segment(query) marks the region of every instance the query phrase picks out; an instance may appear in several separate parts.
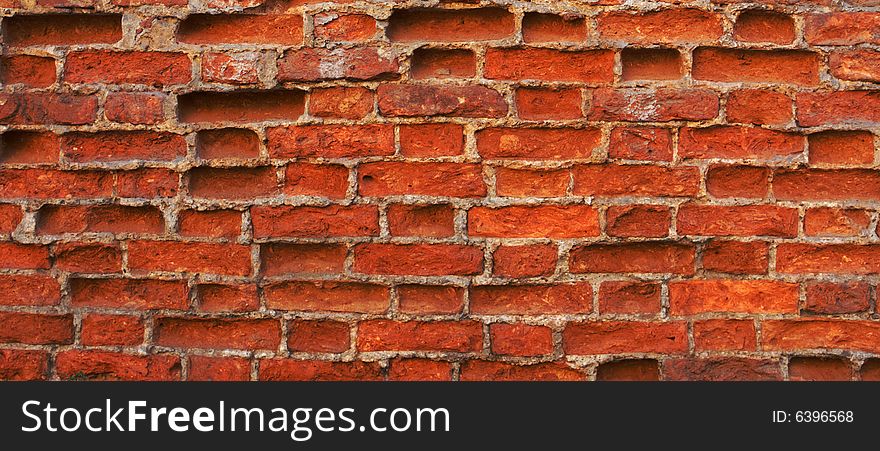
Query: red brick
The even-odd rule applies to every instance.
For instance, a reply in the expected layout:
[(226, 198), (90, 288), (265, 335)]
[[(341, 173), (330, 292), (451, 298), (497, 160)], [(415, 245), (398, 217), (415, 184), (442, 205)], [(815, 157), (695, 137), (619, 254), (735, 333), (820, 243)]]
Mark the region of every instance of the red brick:
[(181, 21), (177, 33), (177, 40), (183, 43), (196, 44), (212, 44), (223, 43), (238, 44), (242, 43), (300, 45), (303, 40), (303, 20), (301, 15), (258, 15), (246, 14), (224, 15), (193, 14)]
[(743, 42), (759, 43), (788, 44), (795, 40), (795, 28), (793, 19), (789, 16), (779, 12), (760, 10), (746, 10), (739, 14), (733, 27), (733, 35), (736, 40)]
[(671, 161), (673, 153), (672, 148), (672, 132), (668, 129), (644, 127), (617, 127), (612, 130), (608, 152), (610, 158), (651, 161)]
[(670, 315), (680, 316), (707, 313), (796, 313), (798, 309), (799, 290), (797, 284), (762, 280), (690, 280), (670, 282), (669, 289)]
[(87, 273), (105, 273), (122, 272), (122, 253), (117, 244), (85, 243), (69, 243), (57, 243), (52, 250), (55, 257), (55, 267), (65, 271)]
[(167, 354), (147, 355), (134, 355), (100, 351), (68, 350), (59, 353), (56, 360), (56, 371), (60, 379), (79, 380), (116, 380), (139, 381), (175, 381), (180, 379), (181, 373), (181, 366), (179, 357)]
[(0, 204), (0, 233), (10, 234), (14, 232), (23, 218), (23, 213), (20, 206), (12, 204)]
[(680, 79), (684, 73), (684, 67), (681, 53), (674, 49), (654, 49), (624, 48), (621, 52), (622, 73), (621, 77), (623, 81), (642, 80), (673, 80)]
[(451, 314), (461, 312), (463, 305), (463, 298), (465, 290), (459, 287), (443, 286), (402, 285), (397, 287), (397, 292), (399, 300), (399, 311), (411, 314)]
[(378, 210), (375, 206), (365, 205), (339, 206), (334, 205), (326, 207), (292, 207), (288, 206), (270, 207), (255, 206), (251, 208), (251, 212), (255, 238), (278, 237), (330, 237), (353, 236), (378, 236), (379, 232), (378, 215)]
[(659, 284), (647, 282), (615, 281), (602, 282), (599, 291), (599, 313), (604, 314), (655, 314), (660, 312), (660, 302), (661, 288)]
[(294, 163), (288, 165), (285, 170), (285, 182), (283, 190), (287, 195), (297, 196), (301, 195), (310, 196), (320, 196), (337, 199), (346, 197), (348, 186), (349, 169), (340, 165), (321, 165), (305, 163)]
[(786, 200), (844, 200), (848, 201), (865, 200), (872, 200), (880, 196), (880, 174), (872, 170), (861, 170), (857, 169), (841, 170), (801, 169), (797, 170), (776, 170), (773, 179), (773, 191), (777, 199)]
[(47, 246), (36, 244), (21, 244), (13, 242), (0, 242), (0, 255), (3, 255), (3, 259), (0, 263), (0, 268), (9, 269), (48, 269), (50, 266), (50, 258)]
[(592, 309), (592, 289), (589, 283), (574, 283), (576, 284), (534, 285), (497, 285), (472, 286), (470, 290), (470, 309), (472, 313), (491, 315), (495, 314), (510, 315), (577, 314), (590, 313)]
[(555, 272), (558, 255), (558, 251), (554, 245), (503, 245), (495, 250), (493, 254), (494, 263), (493, 268), (493, 274), (497, 276), (516, 278), (539, 277), (551, 276)]
[(483, 8), (479, 9), (450, 10), (428, 9), (396, 10), (388, 20), (389, 24), (386, 33), (390, 40), (400, 42), (433, 41), (448, 42), (464, 42), (502, 39), (512, 35), (515, 30), (515, 17), (509, 12), (500, 8)]
[(260, 67), (263, 57), (259, 52), (237, 52), (235, 53), (208, 53), (203, 55), (201, 63), (201, 75), (203, 80), (207, 82), (222, 83), (241, 85), (259, 83)]
[(560, 15), (537, 13), (533, 13), (529, 12), (524, 15), (522, 22), (522, 31), (524, 41), (528, 43), (557, 42), (566, 42), (579, 43), (585, 41), (587, 37), (587, 31), (584, 18), (573, 14), (569, 15)]
[(571, 273), (664, 273), (688, 275), (694, 273), (695, 250), (692, 244), (685, 243), (663, 242), (646, 242), (644, 243), (594, 244), (579, 246), (572, 248), (569, 265)]
[(872, 12), (834, 12), (836, 13), (813, 14), (806, 16), (804, 33), (807, 43), (814, 45), (852, 45), (865, 43), (874, 44), (880, 43), (880, 14)]
[(770, 184), (770, 170), (766, 168), (747, 166), (712, 166), (707, 170), (706, 181), (706, 189), (712, 196), (720, 198), (738, 197), (747, 198), (764, 198), (768, 195)]
[(569, 323), (563, 332), (563, 346), (566, 354), (573, 355), (613, 354), (628, 353), (654, 353), (675, 354), (686, 353), (688, 346), (686, 322), (662, 322), (658, 323), (623, 321), (600, 322)]
[(237, 168), (222, 168), (200, 167), (191, 170), (189, 174), (189, 190), (193, 197), (197, 198), (242, 200), (276, 196), (279, 190), (275, 167)]
[(257, 158), (260, 154), (260, 143), (257, 134), (251, 130), (230, 128), (222, 128), (224, 129), (204, 130), (197, 133), (196, 140), (196, 148), (199, 158), (206, 159), (239, 158)]
[(763, 349), (770, 351), (785, 351), (815, 349), (837, 349), (855, 351), (874, 352), (880, 344), (880, 325), (873, 321), (853, 320), (838, 320), (803, 319), (799, 320), (763, 320), (762, 325), (762, 341)]
[(880, 81), (880, 52), (864, 49), (852, 50), (837, 51), (830, 54), (829, 61), (829, 66), (831, 74), (835, 77), (842, 80), (873, 82), (875, 83)]
[(463, 126), (456, 124), (419, 124), (417, 125), (403, 125), (399, 126), (400, 146), (401, 154), (408, 157), (431, 157), (453, 155), (460, 155), (463, 151), (464, 147)]
[(152, 125), (160, 123), (164, 121), (164, 105), (167, 96), (162, 93), (127, 93), (121, 92), (108, 94), (104, 107), (104, 114), (107, 119), (114, 122), (142, 125)]
[(269, 155), (273, 158), (295, 158), (312, 157), (337, 158), (393, 155), (394, 151), (394, 132), (393, 127), (385, 124), (373, 124), (371, 125), (326, 125), (300, 126), (269, 128), (267, 131)]
[(305, 95), (303, 91), (293, 90), (284, 91), (238, 92), (194, 92), (178, 96), (178, 117), (181, 122), (191, 123), (206, 122), (256, 122), (276, 119), (295, 120), (304, 114)]
[(45, 345), (56, 344), (69, 344), (73, 342), (74, 334), (73, 316), (69, 314), (65, 315), (37, 314), (12, 312), (0, 312), (0, 343), (41, 344)]
[(12, 349), (4, 349), (0, 351), (0, 380), (9, 381), (22, 381), (45, 380), (48, 368), (48, 353), (43, 351), (16, 350)]
[(359, 361), (349, 362), (321, 361), (305, 361), (289, 359), (266, 359), (259, 362), (259, 380), (264, 381), (355, 381), (382, 380), (381, 368), (377, 362), (363, 362)]
[(235, 238), (241, 235), (241, 231), (242, 213), (234, 210), (210, 210), (206, 211), (188, 210), (184, 210), (179, 213), (178, 231), (182, 237)]
[(158, 234), (163, 233), (165, 228), (162, 212), (156, 207), (149, 206), (137, 207), (117, 205), (87, 205), (83, 206), (47, 205), (38, 210), (36, 225), (36, 233), (54, 235), (66, 233)]
[(683, 204), (679, 209), (677, 217), (677, 230), (680, 235), (725, 236), (765, 236), (796, 237), (798, 228), (799, 214), (797, 209), (770, 205), (719, 206), (691, 204)]
[(347, 253), (346, 246), (337, 244), (303, 244), (271, 243), (261, 247), (261, 272), (266, 276), (277, 276), (295, 273), (342, 273)]
[(444, 163), (377, 162), (361, 164), (358, 169), (358, 190), (360, 195), (365, 196), (423, 195), (430, 196), (468, 197), (480, 197), (486, 195), (486, 187), (483, 180), (481, 166), (476, 164)]
[(94, 133), (69, 133), (61, 136), (61, 145), (62, 155), (68, 160), (75, 162), (108, 162), (138, 160), (153, 161), (168, 161), (184, 157), (186, 153), (186, 143), (183, 135), (146, 131), (111, 131)]
[(144, 342), (144, 323), (141, 318), (133, 316), (98, 314), (89, 314), (82, 317), (81, 334), (81, 342), (87, 346), (108, 346), (121, 345), (133, 346)]
[(7, 45), (14, 47), (37, 45), (67, 45), (82, 44), (115, 43), (122, 38), (122, 16), (118, 14), (70, 14), (68, 15), (18, 15), (6, 18), (3, 23), (5, 35), (4, 40)]
[(290, 335), (287, 348), (295, 352), (309, 352), (340, 353), (350, 350), (350, 328), (348, 324), (336, 321), (310, 320), (297, 320), (290, 324)]
[(166, 317), (154, 319), (154, 342), (161, 346), (184, 348), (233, 349), (256, 350), (275, 350), (280, 342), (281, 332), (280, 322), (274, 319), (216, 319), (170, 318)]
[(191, 70), (191, 62), (188, 56), (182, 53), (160, 52), (120, 52), (101, 50), (88, 50), (68, 53), (64, 68), (64, 81), (71, 83), (143, 84), (153, 86), (162, 86), (182, 84), (188, 83), (192, 79)]
[(505, 116), (509, 108), (503, 96), (497, 91), (488, 87), (475, 85), (468, 86), (395, 84), (393, 85), (380, 85), (377, 92), (378, 98), (378, 107), (381, 114), (389, 117), (444, 116), (478, 118), (492, 118)]
[(460, 380), (465, 381), (579, 381), (585, 379), (585, 375), (562, 362), (552, 362), (521, 365), (501, 362), (474, 360), (468, 360), (462, 364)]
[(490, 333), (493, 353), (501, 355), (532, 356), (551, 354), (553, 350), (553, 343), (552, 330), (544, 326), (533, 326), (525, 324), (516, 324), (496, 323), (490, 325)]
[(610, 236), (623, 237), (663, 237), (668, 235), (671, 221), (671, 214), (668, 207), (647, 205), (628, 205), (624, 206), (609, 206), (606, 212), (606, 231)]
[(387, 216), (390, 233), (395, 236), (447, 237), (453, 235), (455, 211), (451, 206), (443, 204), (437, 205), (405, 205), (395, 204), (388, 207)]
[(713, 48), (698, 48), (693, 51), (693, 67), (692, 74), (695, 79), (725, 82), (748, 82), (787, 83), (810, 86), (818, 85), (819, 79), (819, 55), (812, 52), (788, 50), (756, 50)]
[(863, 282), (845, 282), (841, 283), (825, 282), (814, 282), (806, 284), (806, 301), (803, 309), (807, 312), (819, 314), (839, 314), (864, 312), (868, 310), (870, 301), (870, 286)]
[(522, 197), (558, 197), (565, 196), (569, 185), (570, 171), (566, 170), (522, 169), (517, 169), (498, 167), (495, 169), (496, 191), (499, 196)]
[(251, 273), (250, 247), (236, 244), (196, 243), (165, 241), (131, 241), (128, 247), (128, 262), (130, 270), (147, 272), (158, 271), (206, 273), (246, 276)]
[(232, 357), (220, 357), (220, 358), (201, 356), (190, 356), (189, 368), (187, 380), (194, 381), (248, 381), (250, 377), (250, 363), (247, 359)]
[(629, 359), (627, 360), (618, 360), (600, 364), (597, 369), (596, 380), (601, 381), (656, 381), (660, 379), (659, 363), (655, 360), (645, 359)]
[(756, 333), (754, 321), (748, 320), (710, 319), (711, 320), (698, 321), (694, 323), (694, 342), (696, 351), (756, 351)]
[(392, 381), (447, 381), (451, 380), (451, 367), (450, 363), (446, 362), (421, 359), (393, 359), (388, 372), (388, 379)]
[(335, 88), (319, 88), (311, 90), (309, 110), (311, 115), (319, 117), (325, 117), (351, 119), (360, 119), (373, 112), (373, 93), (369, 89), (358, 87), (337, 87)]
[(679, 156), (686, 158), (704, 159), (711, 158), (764, 160), (776, 161), (795, 157), (803, 152), (806, 144), (804, 137), (797, 134), (759, 128), (728, 126), (716, 126), (704, 128), (684, 128), (680, 130), (679, 147)]
[(804, 218), (804, 230), (807, 236), (858, 236), (866, 234), (871, 221), (869, 212), (865, 210), (853, 209), (845, 209), (825, 207), (807, 209)]
[(536, 88), (519, 88), (516, 92), (516, 102), (518, 115), (521, 119), (530, 120), (553, 120), (576, 119), (582, 117), (582, 97), (579, 89), (571, 88), (558, 89)]
[(584, 165), (573, 168), (574, 184), (573, 191), (575, 195), (594, 196), (653, 196), (671, 197), (680, 196), (693, 196), (699, 191), (700, 175), (698, 169), (694, 167), (667, 167), (643, 165), (622, 165), (604, 164), (602, 165)]
[(117, 184), (116, 188), (117, 194), (121, 197), (140, 197), (144, 198), (159, 197), (174, 197), (177, 193), (179, 182), (179, 175), (175, 172), (165, 169), (148, 169), (135, 170), (116, 173)]
[(373, 17), (363, 14), (342, 14), (332, 12), (328, 13), (321, 13), (314, 16), (315, 27), (314, 32), (316, 38), (329, 41), (342, 42), (355, 42), (372, 40), (377, 32), (377, 26), (376, 21)]
[(860, 380), (865, 381), (875, 381), (880, 380), (880, 359), (873, 358), (865, 361), (860, 369)]
[(93, 95), (69, 94), (61, 94), (45, 92), (30, 92), (26, 93), (8, 93), (0, 94), (0, 124), (27, 125), (82, 125), (94, 122), (97, 116), (98, 104), (97, 96)]
[(405, 244), (401, 245), (374, 243), (367, 243), (354, 246), (354, 262), (353, 271), (361, 273), (372, 274), (417, 275), (425, 276), (436, 275), (472, 275), (481, 273), (483, 269), (483, 254), (482, 249), (472, 246), (449, 244)]
[(259, 301), (256, 286), (247, 284), (237, 285), (203, 284), (198, 286), (198, 307), (200, 311), (209, 312), (244, 312), (257, 310), (259, 307)]
[(731, 92), (728, 97), (726, 108), (727, 122), (732, 123), (738, 123), (764, 125), (784, 125), (790, 123), (794, 118), (793, 114), (792, 101), (789, 97), (782, 93), (768, 90), (739, 90)]
[(413, 79), (422, 79), (469, 78), (476, 75), (476, 60), (473, 50), (457, 49), (419, 48), (413, 52), (411, 63), (411, 75)]
[(789, 360), (789, 380), (794, 381), (849, 381), (853, 379), (853, 369), (852, 362), (843, 359), (835, 358), (805, 357), (794, 357)]
[(474, 207), (468, 211), (468, 235), (476, 237), (549, 238), (571, 238), (599, 236), (598, 212), (592, 206), (578, 205), (542, 205), (540, 206), (511, 206), (498, 208), (482, 207)]
[(809, 151), (809, 163), (814, 164), (831, 164), (862, 165), (871, 164), (874, 160), (875, 146), (873, 133), (866, 131), (827, 131), (808, 135)]
[(0, 59), (0, 80), (5, 84), (23, 84), (30, 87), (40, 88), (49, 86), (55, 83), (56, 79), (56, 64), (54, 58), (28, 55), (9, 55)]
[(784, 273), (832, 273), (871, 274), (880, 271), (880, 246), (872, 245), (844, 244), (813, 244), (788, 243), (777, 246), (777, 259), (776, 266), (778, 271)]
[(429, 322), (409, 321), (403, 322), (380, 319), (360, 322), (358, 326), (357, 348), (361, 352), (384, 351), (439, 351), (462, 352), (476, 352), (481, 350), (483, 345), (482, 323), (474, 321), (435, 321)]
[(69, 281), (72, 307), (102, 307), (106, 308), (143, 310), (154, 309), (165, 309), (184, 310), (188, 309), (188, 289), (185, 281), (141, 279), (88, 279), (74, 278)]
[(587, 159), (591, 157), (595, 148), (600, 145), (601, 135), (600, 130), (593, 128), (563, 129), (539, 128), (488, 128), (476, 132), (477, 148), (482, 157), (492, 159), (556, 160), (575, 159)]
[(858, 124), (874, 125), (880, 122), (880, 93), (873, 91), (835, 91), (830, 92), (801, 93), (796, 96), (797, 118), (798, 124), (804, 127), (838, 125), (850, 126)]
[(23, 305), (36, 306), (41, 306), (58, 305), (61, 300), (61, 289), (59, 283), (52, 277), (40, 275), (2, 275), (0, 278), (0, 290), (3, 294), (0, 298), (0, 305), (9, 306)]
[(278, 67), (277, 82), (312, 82), (326, 80), (346, 79), (351, 80), (382, 80), (399, 78), (400, 68), (396, 55), (391, 54), (387, 49), (380, 49), (372, 47), (332, 48), (305, 48), (287, 51), (278, 61)]
[(593, 83), (607, 83), (613, 81), (614, 52), (607, 50), (562, 51), (553, 49), (531, 48), (512, 49), (496, 48), (489, 48), (486, 53), (485, 60), (484, 76), (489, 79), (559, 81)]
[(722, 19), (720, 15), (695, 9), (666, 9), (657, 11), (643, 12), (615, 11), (602, 13), (596, 18), (599, 33), (603, 39), (615, 42), (625, 42), (634, 44), (698, 43), (717, 41), (723, 33), (722, 24)]
[(781, 370), (777, 361), (732, 357), (718, 358), (674, 359), (665, 361), (663, 367), (664, 379), (678, 381), (765, 381), (782, 380)]
[(0, 156), (0, 163), (7, 164), (25, 164), (58, 163), (60, 155), (60, 137), (50, 132), (39, 132), (8, 130), (0, 136), (0, 145), (2, 149)]
[(387, 287), (379, 285), (345, 282), (325, 281), (284, 282), (268, 285), (264, 289), (267, 308), (282, 310), (345, 312), (378, 313), (385, 312), (389, 306), (389, 291)]
[(610, 121), (658, 122), (682, 120), (693, 121), (711, 119), (717, 116), (719, 111), (719, 99), (717, 93), (704, 89), (686, 89), (670, 88), (648, 89), (641, 88), (625, 89), (615, 89), (601, 88), (592, 92), (592, 108), (588, 116), (591, 120)]
[(766, 274), (768, 269), (769, 249), (767, 243), (753, 241), (747, 242), (712, 240), (705, 245), (702, 254), (702, 262), (703, 268), (709, 271), (713, 271), (736, 274)]

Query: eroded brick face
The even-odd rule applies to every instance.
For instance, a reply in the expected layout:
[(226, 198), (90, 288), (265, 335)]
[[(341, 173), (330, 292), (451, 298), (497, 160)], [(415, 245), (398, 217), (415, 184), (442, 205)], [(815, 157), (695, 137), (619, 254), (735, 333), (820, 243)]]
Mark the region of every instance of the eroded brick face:
[(880, 128), (880, 16), (870, 1), (567, 2), (300, 0), (1, 2), (3, 50), (0, 60), (0, 379), (247, 380), (873, 380), (880, 378), (880, 315), (876, 295), (880, 258), (877, 133)]

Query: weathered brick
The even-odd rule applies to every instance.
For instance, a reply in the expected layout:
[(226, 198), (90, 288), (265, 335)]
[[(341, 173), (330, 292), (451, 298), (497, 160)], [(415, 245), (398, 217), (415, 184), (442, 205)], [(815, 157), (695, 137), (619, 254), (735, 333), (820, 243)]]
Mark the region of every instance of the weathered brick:
[(580, 205), (554, 206), (549, 205), (535, 207), (523, 206), (513, 206), (500, 208), (474, 207), (468, 211), (468, 235), (476, 237), (551, 238), (571, 238), (595, 236), (599, 235), (598, 213), (593, 207)]
[(272, 237), (323, 237), (346, 236), (378, 236), (379, 232), (378, 215), (378, 210), (375, 206), (363, 205), (345, 207), (339, 206), (317, 207), (290, 207), (286, 206), (272, 207), (252, 207), (251, 212), (255, 237), (261, 238)]
[(449, 244), (406, 244), (400, 245), (390, 244), (368, 243), (354, 246), (354, 272), (370, 274), (419, 275), (425, 276), (436, 275), (474, 275), (483, 271), (483, 253), (481, 249), (473, 246)]
[(479, 314), (512, 314), (529, 315), (552, 314), (569, 314), (588, 313), (592, 311), (592, 287), (587, 283), (578, 283), (574, 284), (516, 285), (491, 285), (473, 286), (470, 290), (470, 304), (471, 312)]
[(798, 311), (798, 285), (791, 283), (757, 280), (691, 280), (669, 283), (669, 291), (670, 313), (675, 316), (717, 312), (740, 313), (793, 313)]

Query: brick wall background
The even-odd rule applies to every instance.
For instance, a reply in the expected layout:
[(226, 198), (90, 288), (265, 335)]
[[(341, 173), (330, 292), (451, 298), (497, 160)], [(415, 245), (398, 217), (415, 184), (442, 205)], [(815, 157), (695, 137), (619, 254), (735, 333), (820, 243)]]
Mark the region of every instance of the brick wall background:
[(0, 379), (268, 380), (705, 379), (879, 379), (880, 343), (876, 288), (880, 263), (877, 201), (880, 195), (875, 133), (880, 117), (880, 2), (872, 0), (637, 2), (521, 2), (229, 0), (0, 0), (3, 36), (0, 115)]

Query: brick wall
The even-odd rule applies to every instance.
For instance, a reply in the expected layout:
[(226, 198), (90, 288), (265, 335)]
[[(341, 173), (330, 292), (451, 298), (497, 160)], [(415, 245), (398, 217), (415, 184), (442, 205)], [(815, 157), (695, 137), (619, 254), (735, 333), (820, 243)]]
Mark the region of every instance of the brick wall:
[(461, 380), (726, 379), (880, 379), (880, 332), (875, 291), (880, 265), (877, 201), (880, 197), (875, 131), (880, 120), (880, 8), (871, 0), (644, 2), (521, 2), (227, 0), (1, 0), (3, 43), (0, 104), (0, 379), (268, 380), (381, 379)]

